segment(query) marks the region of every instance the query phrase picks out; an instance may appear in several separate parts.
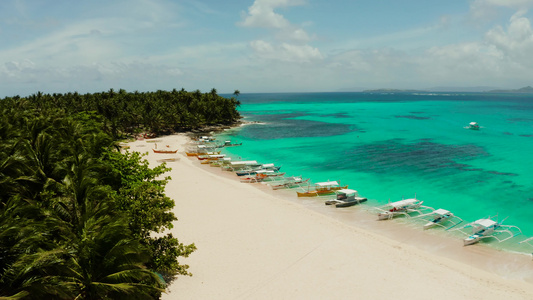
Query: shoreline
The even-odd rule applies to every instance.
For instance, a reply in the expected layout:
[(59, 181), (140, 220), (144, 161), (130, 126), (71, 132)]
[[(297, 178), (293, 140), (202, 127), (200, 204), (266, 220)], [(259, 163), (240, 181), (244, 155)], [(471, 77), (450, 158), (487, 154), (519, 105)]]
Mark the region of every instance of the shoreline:
[[(244, 184), (233, 178), (230, 173), (200, 163), (183, 155), (183, 144), (189, 139), (183, 134), (158, 138), (163, 143), (179, 149), (179, 161), (169, 162), (171, 180), (167, 186), (167, 195), (176, 201), (175, 214), (179, 218), (171, 232), (184, 243), (195, 243), (198, 249), (182, 262), (189, 265), (193, 277), (180, 277), (170, 285), (168, 294), (164, 294), (162, 299), (296, 299), (353, 298), (354, 294), (359, 298), (377, 299), (376, 293), (382, 294), (383, 298), (393, 295), (401, 299), (497, 299), (504, 297), (511, 299), (533, 299), (533, 263), (530, 256), (508, 253), (480, 245), (463, 247), (461, 241), (395, 221), (377, 222), (361, 205), (346, 209), (337, 209), (325, 206), (322, 199), (297, 199), (293, 191), (273, 191), (260, 184)], [(150, 152), (146, 159), (152, 164), (168, 156), (152, 153), (144, 140), (130, 143), (132, 151)]]

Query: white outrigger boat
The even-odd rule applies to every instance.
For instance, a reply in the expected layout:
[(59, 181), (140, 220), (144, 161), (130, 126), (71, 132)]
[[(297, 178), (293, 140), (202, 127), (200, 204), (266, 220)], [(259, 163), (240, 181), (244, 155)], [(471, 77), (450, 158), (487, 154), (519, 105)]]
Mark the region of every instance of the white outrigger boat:
[(421, 205), (424, 202), (415, 198), (411, 198), (389, 203), (381, 207), (375, 208), (380, 211), (378, 214), (378, 220), (388, 220), (400, 215), (407, 217), (411, 217), (411, 213), (423, 214), (423, 210), (429, 210), (434, 211), (434, 209), (430, 207)]
[[(522, 233), (520, 229), (516, 226), (512, 225), (502, 225), (503, 221), (499, 222), (492, 220), (490, 216), (489, 218), (479, 219), (460, 228), (456, 229), (468, 235), (464, 240), (464, 246), (471, 245), (476, 243), (483, 239), (491, 238), (496, 239), (500, 243), (510, 239)], [(471, 234), (464, 232), (463, 229), (469, 228), (469, 227), (473, 228)], [(497, 235), (501, 234), (507, 235), (507, 237), (500, 239)]]
[(333, 205), (338, 208), (343, 207), (347, 207), (351, 206), (367, 201), (367, 198), (361, 197), (359, 195), (357, 191), (356, 190), (348, 189), (343, 189), (335, 191), (336, 194), (336, 198), (328, 200), (325, 201), (325, 205)]
[(267, 183), (273, 190), (284, 189), (289, 188), (300, 187), (303, 185), (307, 185), (309, 180), (309, 178), (304, 180), (301, 176), (297, 176), (299, 177), (287, 177), (281, 178), (278, 180), (274, 180), (272, 181)]
[(272, 178), (274, 178), (281, 177), (285, 175), (285, 173), (279, 172), (272, 170), (262, 169), (264, 170), (258, 170), (253, 173), (253, 174), (241, 176), (239, 181), (246, 183), (252, 183), (266, 181), (272, 180)]
[(252, 160), (248, 161), (235, 161), (229, 162), (229, 164), (222, 166), (222, 169), (225, 170), (230, 171), (234, 171), (241, 170), (245, 168), (249, 168), (261, 166), (256, 160)]
[[(463, 219), (459, 218), (449, 211), (441, 208), (437, 209), (432, 212), (418, 216), (417, 217), (423, 218), (427, 216), (431, 216), (431, 218), (424, 224), (423, 228), (424, 230), (438, 226), (445, 228), (447, 230), (458, 225), (463, 222)], [(446, 227), (444, 224), (451, 224), (451, 226)]]
[(468, 126), (464, 128), (474, 130), (479, 130), (480, 128), (480, 127), (477, 122), (470, 122)]

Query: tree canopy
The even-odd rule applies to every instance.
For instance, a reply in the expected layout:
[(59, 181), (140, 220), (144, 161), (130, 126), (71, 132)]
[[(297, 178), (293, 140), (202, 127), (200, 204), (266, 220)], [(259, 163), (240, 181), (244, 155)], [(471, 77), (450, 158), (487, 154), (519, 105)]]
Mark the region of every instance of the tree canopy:
[(177, 218), (171, 211), (175, 203), (163, 193), (169, 178), (160, 177), (170, 169), (164, 164), (151, 169), (140, 153), (118, 152), (117, 139), (140, 132), (165, 133), (188, 130), (210, 125), (235, 123), (240, 117), (237, 111), (238, 101), (217, 96), (215, 88), (208, 93), (182, 91), (129, 93), (123, 90), (81, 95), (77, 93), (59, 94), (35, 94), (28, 97), (6, 97), (0, 101), (0, 183), (0, 299), (158, 299), (168, 283), (179, 275), (189, 275), (188, 266), (178, 262), (178, 257), (186, 257), (196, 249), (194, 244), (184, 245), (175, 237), (164, 233)]

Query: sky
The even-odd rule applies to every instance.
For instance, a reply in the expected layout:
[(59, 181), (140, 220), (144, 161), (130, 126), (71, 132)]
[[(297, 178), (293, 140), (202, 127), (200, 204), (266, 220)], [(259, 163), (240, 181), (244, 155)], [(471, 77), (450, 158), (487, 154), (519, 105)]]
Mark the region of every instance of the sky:
[(179, 89), (209, 91), (214, 87), (219, 93), (294, 92), (330, 92), (385, 88), (408, 89), (424, 89), (436, 87), (487, 87), (516, 89), (533, 84), (533, 0), (228, 0), (100, 0), (82, 1), (60, 0), (0, 0), (0, 97), (19, 95), (26, 96), (35, 93), (98, 92), (121, 88), (130, 91), (146, 91)]

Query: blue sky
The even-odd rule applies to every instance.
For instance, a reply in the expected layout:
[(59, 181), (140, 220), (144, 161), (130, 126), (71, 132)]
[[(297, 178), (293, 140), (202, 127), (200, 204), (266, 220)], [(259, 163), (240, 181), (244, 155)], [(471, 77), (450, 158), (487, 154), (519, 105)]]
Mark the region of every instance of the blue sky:
[(54, 0), (1, 0), (0, 5), (0, 96), (27, 95), (37, 92), (96, 92), (122, 88), (131, 91), (140, 91), (182, 89), (208, 91), (214, 87), (220, 92), (297, 92), (337, 91), (382, 88), (424, 89), (438, 86), (518, 88), (533, 84), (533, 0), (409, 0), (254, 0), (96, 0), (88, 1)]

